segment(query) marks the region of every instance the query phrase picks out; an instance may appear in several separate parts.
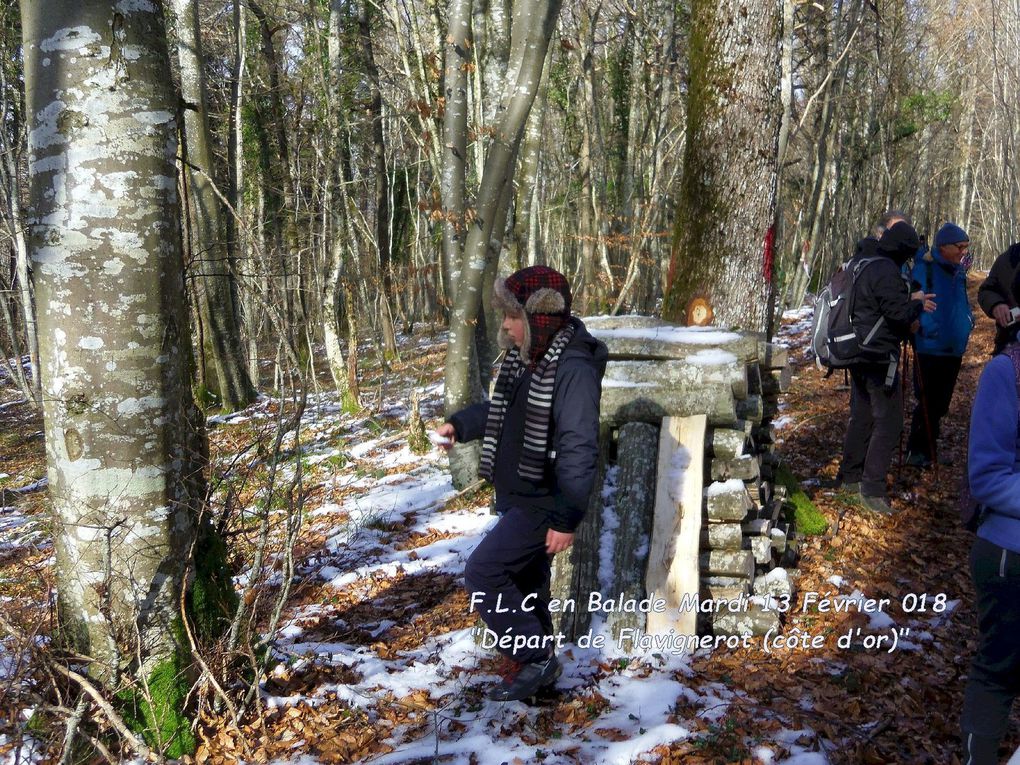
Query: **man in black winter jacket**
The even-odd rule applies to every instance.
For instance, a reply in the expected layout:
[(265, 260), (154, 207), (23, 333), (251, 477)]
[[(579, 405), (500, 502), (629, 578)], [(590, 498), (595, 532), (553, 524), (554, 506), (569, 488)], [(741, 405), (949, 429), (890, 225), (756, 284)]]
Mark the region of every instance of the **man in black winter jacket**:
[(996, 331), (993, 355), (999, 354), (1014, 334), (1015, 326), (1011, 314), (1011, 309), (1018, 307), (1013, 296), (1020, 293), (1020, 243), (1015, 243), (996, 258), (986, 278), (979, 287), (978, 296), (979, 305), (988, 316), (996, 321)]
[(908, 337), (912, 326), (923, 310), (934, 311), (933, 296), (918, 292), (911, 294), (909, 283), (900, 270), (904, 264), (921, 246), (916, 231), (902, 216), (892, 216), (878, 238), (871, 237), (861, 240), (847, 268), (853, 268), (862, 259), (872, 259), (860, 271), (854, 290), (853, 322), (863, 350), (863, 360), (849, 368), (851, 379), (850, 416), (845, 435), (840, 473), (844, 487), (853, 492), (859, 491), (863, 505), (869, 510), (883, 514), (894, 513), (886, 498), (886, 476), (903, 427), (902, 398), (897, 372), (901, 345)]
[(587, 508), (596, 475), (601, 380), (608, 354), (605, 345), (591, 336), (580, 320), (570, 315), (571, 293), (565, 277), (552, 269), (534, 265), (496, 282), (492, 302), (504, 314), (499, 343), (507, 352), (501, 364), (490, 401), (477, 404), (453, 414), (436, 432), (458, 443), (484, 438), (479, 473), (494, 484), (499, 520), (472, 553), (465, 568), (465, 583), (472, 607), (476, 606), (488, 629), (500, 640), (496, 648), (517, 667), (489, 696), (496, 701), (521, 700), (554, 683), (561, 670), (553, 649), (557, 645), (547, 601), (552, 555), (568, 548)]

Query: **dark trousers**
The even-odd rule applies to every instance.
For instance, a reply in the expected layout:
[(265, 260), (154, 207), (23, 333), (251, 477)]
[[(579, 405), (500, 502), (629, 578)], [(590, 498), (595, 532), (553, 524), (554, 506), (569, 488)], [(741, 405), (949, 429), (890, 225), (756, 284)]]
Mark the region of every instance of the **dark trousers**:
[(962, 362), (962, 357), (931, 355), (918, 353), (914, 367), (914, 392), (917, 403), (913, 412), (907, 452), (921, 455), (933, 461), (937, 457), (937, 445), (941, 421), (948, 411)]
[(862, 493), (869, 496), (884, 496), (886, 491), (886, 476), (903, 428), (902, 397), (897, 377), (890, 388), (883, 385), (887, 367), (860, 366), (850, 368), (851, 384), (850, 415), (844, 441), (840, 475), (844, 483), (860, 482)]
[(1007, 729), (1013, 701), (1020, 691), (1020, 555), (979, 538), (972, 547), (970, 559), (971, 570), (977, 596), (976, 605), (980, 635), (977, 652), (973, 660), (966, 685), (961, 723), (965, 755), (963, 765), (992, 765), (999, 762), (996, 755), (999, 743)]
[(510, 635), (521, 640), (528, 639), (527, 646), (514, 651), (509, 647), (497, 646), (500, 653), (516, 661), (525, 663), (545, 660), (551, 652), (551, 642), (541, 645), (542, 638), (553, 634), (553, 626), (548, 607), (551, 564), (552, 557), (545, 552), (548, 523), (545, 513), (514, 507), (505, 513), (470, 555), (465, 568), (465, 583), (468, 594), (488, 628), (498, 636)]

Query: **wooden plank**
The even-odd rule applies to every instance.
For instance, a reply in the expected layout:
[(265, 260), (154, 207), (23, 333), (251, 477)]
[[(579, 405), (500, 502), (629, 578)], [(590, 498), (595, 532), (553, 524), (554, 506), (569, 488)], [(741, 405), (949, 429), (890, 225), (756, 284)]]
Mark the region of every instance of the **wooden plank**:
[[(702, 514), (705, 435), (707, 420), (705, 414), (682, 418), (668, 417), (663, 419), (660, 434), (655, 509), (652, 527), (646, 583), (648, 592), (667, 601), (664, 613), (648, 613), (646, 631), (650, 634), (668, 634), (671, 628), (678, 634), (696, 634), (696, 611), (681, 612), (679, 606), (685, 594), (690, 593), (697, 597), (700, 589), (698, 561)], [(677, 487), (676, 472), (684, 463), (683, 480)]]

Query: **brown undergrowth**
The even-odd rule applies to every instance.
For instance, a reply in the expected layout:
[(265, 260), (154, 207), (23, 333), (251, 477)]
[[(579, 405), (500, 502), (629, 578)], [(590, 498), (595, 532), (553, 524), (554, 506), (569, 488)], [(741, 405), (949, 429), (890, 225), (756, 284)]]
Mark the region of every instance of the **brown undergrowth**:
[[(665, 764), (755, 763), (753, 745), (767, 742), (780, 759), (793, 745), (823, 751), (831, 763), (948, 764), (956, 762), (957, 723), (964, 681), (976, 638), (967, 555), (972, 536), (960, 528), (955, 515), (956, 489), (964, 463), (970, 402), (991, 342), (991, 323), (981, 316), (943, 429), (942, 450), (955, 464), (927, 472), (897, 467), (892, 474), (893, 505), (904, 511), (890, 519), (868, 516), (813, 480), (835, 477), (849, 397), (838, 375), (825, 380), (796, 347), (791, 352), (796, 378), (784, 401), (793, 422), (779, 432), (778, 452), (830, 522), (844, 513), (837, 535), (810, 541), (804, 549), (793, 610), (786, 618), (785, 631), (825, 636), (822, 648), (721, 650), (692, 660), (693, 675), (680, 680), (694, 687), (717, 683), (737, 692), (719, 720), (709, 721), (698, 704), (678, 699), (673, 719), (693, 731), (686, 741), (656, 747), (649, 755)], [(380, 690), (368, 704), (352, 705), (339, 690), (360, 680), (358, 671), (334, 662), (293, 656), (259, 679), (273, 706), (254, 705), (240, 720), (206, 707), (197, 723), (201, 746), (192, 761), (220, 765), (244, 761), (262, 763), (307, 754), (325, 763), (355, 763), (392, 750), (394, 743), (430, 737), (457, 738), (465, 727), (450, 710), (451, 701), (418, 689), (402, 697)], [(287, 606), (287, 618), (313, 642), (339, 642), (368, 649), (382, 660), (422, 648), (432, 636), (472, 626), (458, 577), (443, 574), (366, 577), (349, 587), (332, 587), (316, 574), (342, 515), (309, 515), (296, 550), (299, 575)], [(608, 663), (586, 686), (549, 701), (533, 715), (516, 718), (502, 733), (538, 747), (556, 739), (558, 756), (571, 758), (569, 741), (592, 735), (611, 741), (623, 734), (598, 723), (609, 704), (596, 688), (599, 678), (619, 670)], [(800, 608), (805, 592), (848, 595), (855, 590), (892, 601), (888, 614), (917, 650), (843, 650), (834, 639), (848, 630), (879, 634), (863, 613), (826, 613)], [(0, 594), (16, 599), (38, 624), (49, 624), (51, 547), (0, 553)], [(11, 407), (1, 413), (5, 440), (0, 471), (16, 476), (0, 486), (25, 485), (45, 474), (40, 420)], [(394, 471), (343, 457), (309, 465), (305, 489), (306, 511), (348, 498), (357, 487), (339, 488), (335, 477), (352, 467), (376, 479)], [(398, 515), (375, 522), (376, 539), (354, 563), (371, 559), (381, 543), (405, 552), (445, 539), (451, 533), (416, 530), (411, 515)], [(211, 429), (213, 457), (256, 456), (268, 425)], [(904, 596), (942, 593), (959, 604), (946, 613), (902, 613)], [(484, 658), (478, 668), (453, 669), (455, 677), (463, 676), (463, 696), (454, 703), (480, 708), (482, 695), (471, 675), (495, 671), (495, 662)], [(410, 351), (390, 374), (438, 376), (439, 360), (434, 347), (417, 359)], [(238, 508), (252, 505), (266, 476), (256, 474), (231, 486)], [(400, 439), (385, 436), (400, 425), (381, 414), (369, 428), (378, 431), (383, 449), (400, 448)], [(18, 706), (0, 690), (0, 726), (19, 727)], [(350, 439), (349, 429), (330, 423), (315, 438), (343, 444)], [(45, 491), (17, 497), (18, 503), (37, 515), (45, 511)], [(250, 531), (241, 513), (230, 523), (234, 545), (243, 548)], [(478, 505), (478, 498), (458, 498), (440, 512)], [(803, 731), (784, 745), (774, 743), (790, 730)], [(380, 632), (362, 626), (393, 622)]]

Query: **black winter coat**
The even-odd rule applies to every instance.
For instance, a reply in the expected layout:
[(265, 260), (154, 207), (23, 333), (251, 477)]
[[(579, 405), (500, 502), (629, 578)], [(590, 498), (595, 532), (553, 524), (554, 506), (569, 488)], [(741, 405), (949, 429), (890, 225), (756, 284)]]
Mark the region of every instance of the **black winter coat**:
[[(996, 258), (986, 278), (979, 287), (978, 296), (979, 305), (988, 316), (994, 318), (993, 311), (996, 305), (1004, 303), (1011, 308), (1018, 306), (1013, 294), (1020, 293), (1020, 273), (1017, 268), (1020, 264), (1020, 242), (1011, 246)], [(1016, 327), (1004, 328), (997, 325), (993, 355), (1000, 353), (1016, 331)]]
[(857, 261), (864, 258), (879, 258), (876, 262), (868, 264), (860, 273), (854, 292), (853, 319), (859, 337), (864, 338), (874, 330), (874, 334), (868, 345), (868, 357), (877, 363), (886, 362), (893, 358), (898, 358), (900, 344), (909, 337), (911, 324), (919, 317), (923, 309), (923, 301), (910, 299), (910, 281), (901, 272), (902, 262), (897, 262), (897, 256), (881, 249), (877, 239), (869, 237), (858, 242), (856, 253), (846, 267), (853, 268)]
[[(608, 356), (606, 345), (591, 336), (579, 319), (573, 318), (576, 326), (574, 336), (560, 355), (554, 387), (550, 427), (550, 447), (555, 457), (549, 460), (542, 481), (535, 483), (525, 480), (518, 473), (531, 372), (527, 371), (519, 378), (508, 395), (508, 406), (494, 459), (493, 478), (497, 511), (502, 512), (515, 506), (546, 513), (551, 528), (563, 532), (573, 532), (584, 517), (594, 485), (598, 455), (599, 409), (602, 378)], [(448, 421), (455, 427), (457, 442), (473, 441), (484, 436), (489, 404), (483, 401), (453, 414)]]

